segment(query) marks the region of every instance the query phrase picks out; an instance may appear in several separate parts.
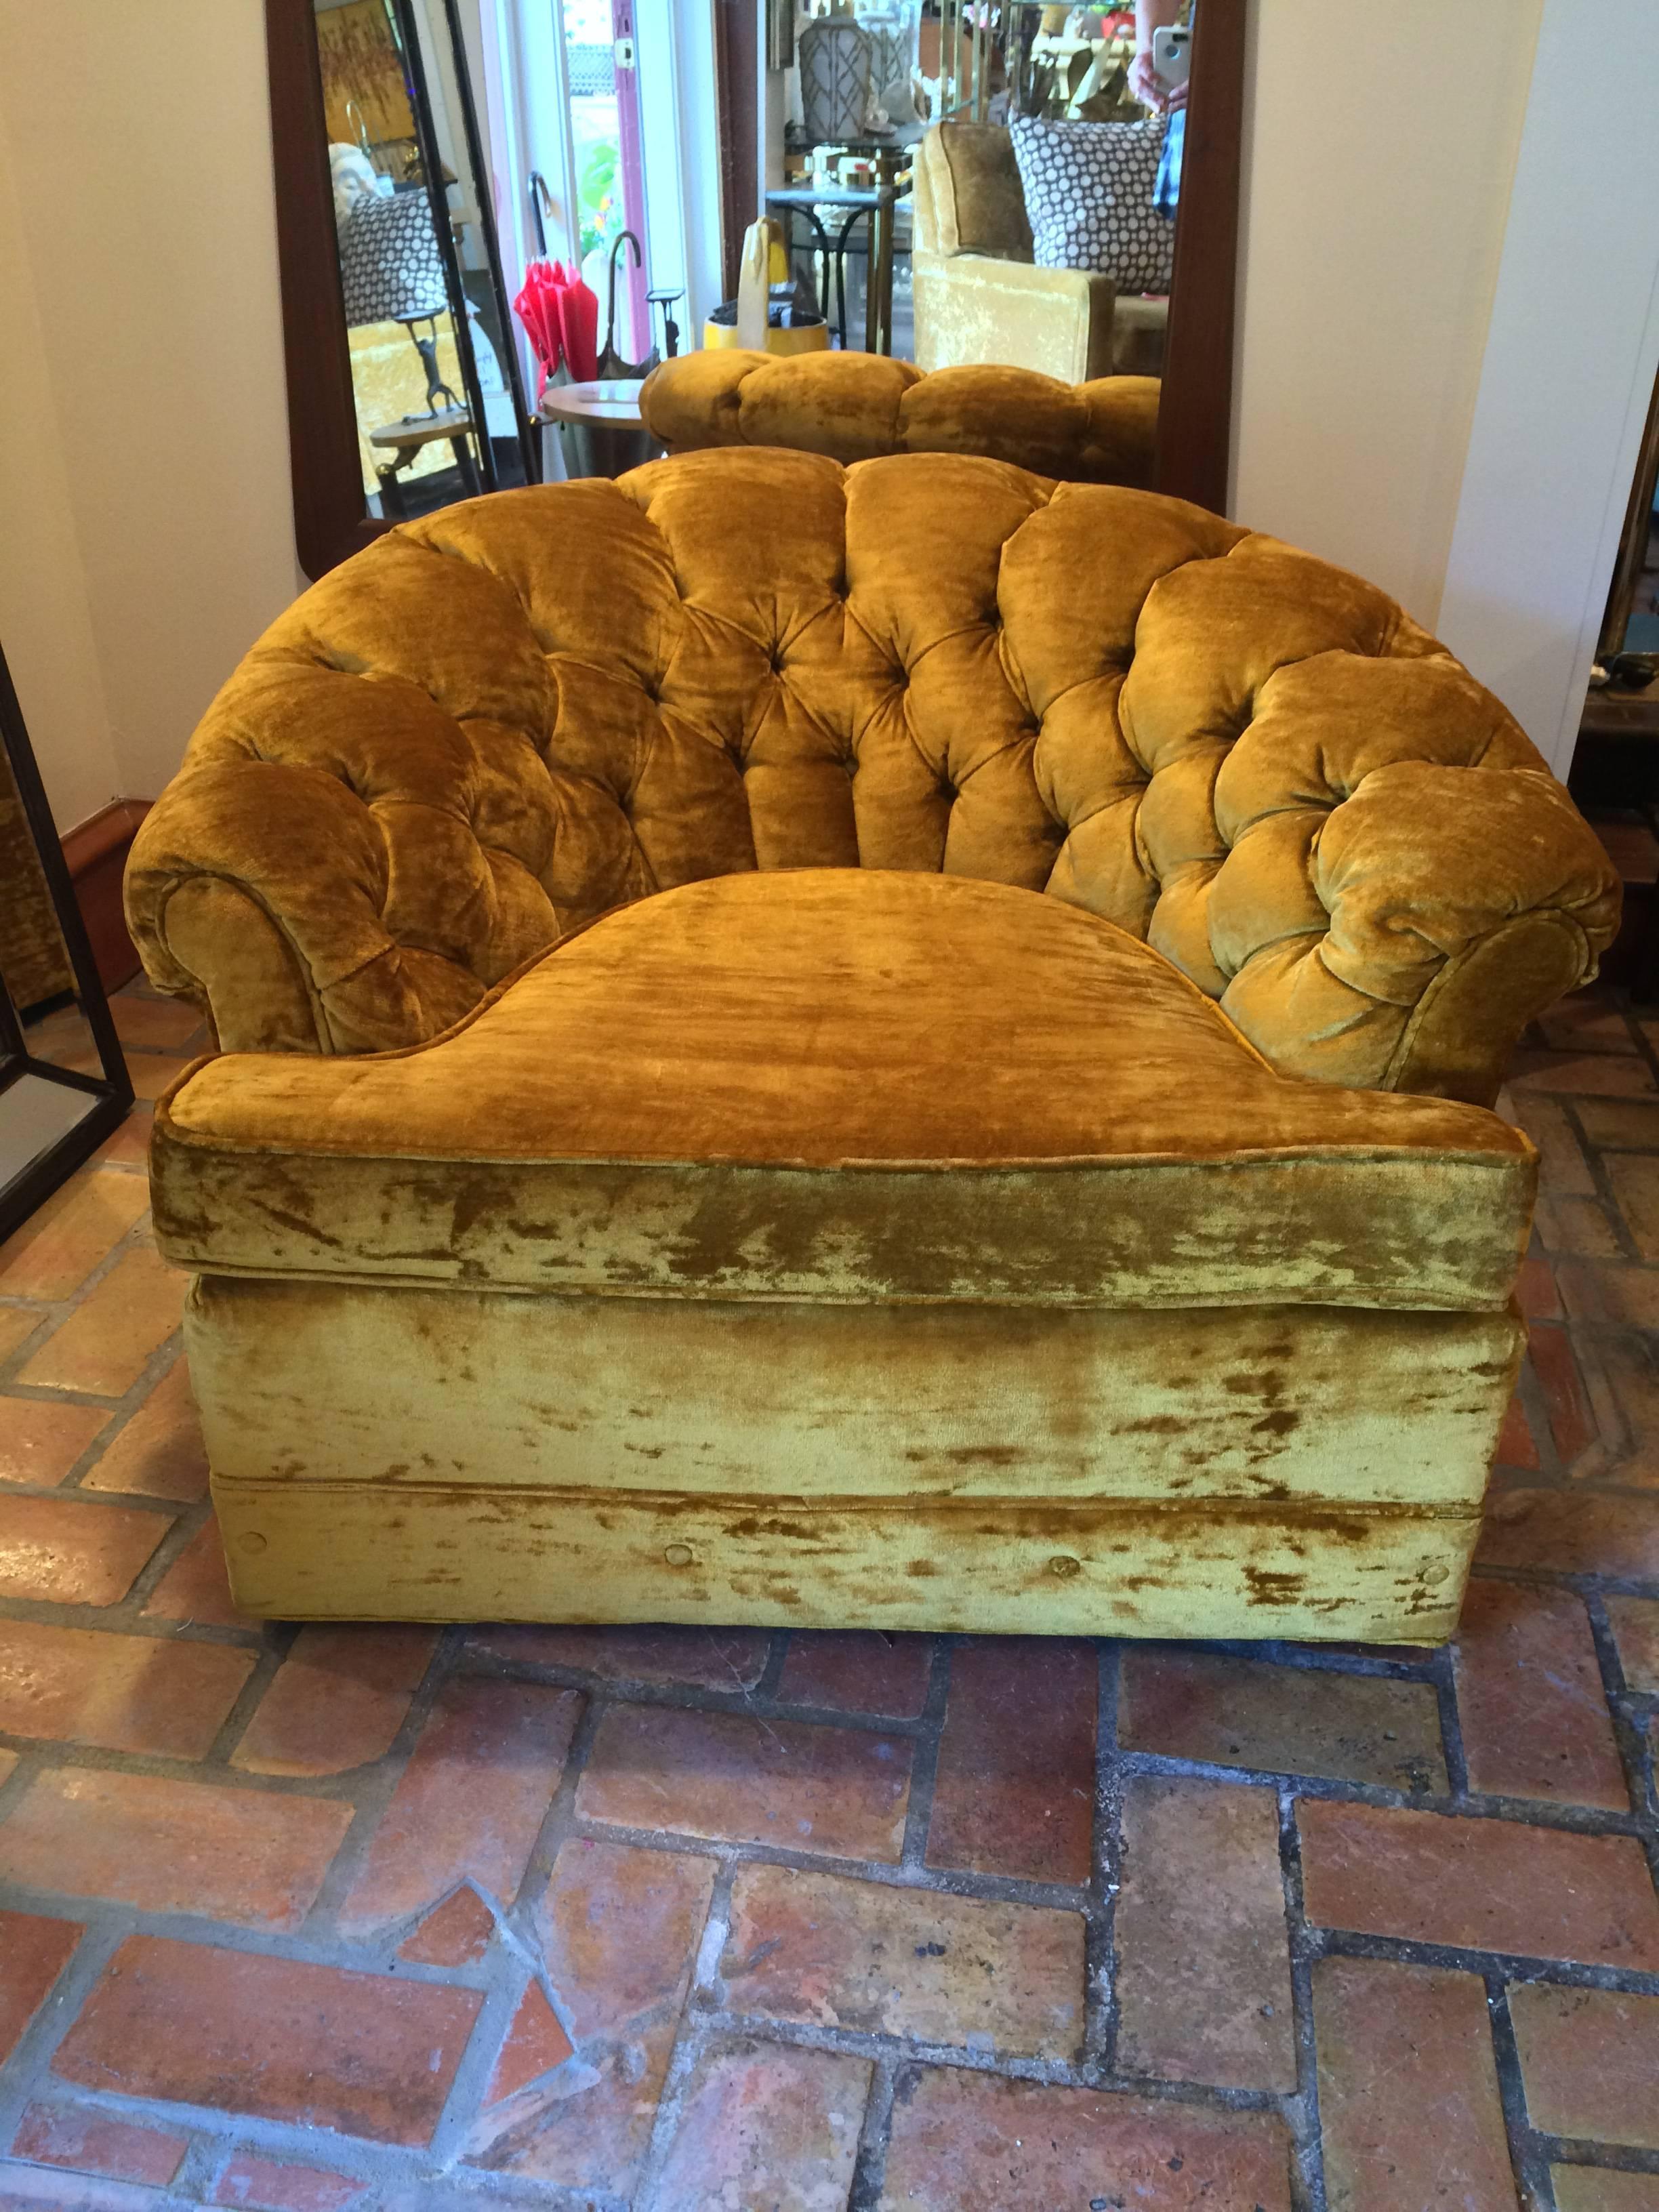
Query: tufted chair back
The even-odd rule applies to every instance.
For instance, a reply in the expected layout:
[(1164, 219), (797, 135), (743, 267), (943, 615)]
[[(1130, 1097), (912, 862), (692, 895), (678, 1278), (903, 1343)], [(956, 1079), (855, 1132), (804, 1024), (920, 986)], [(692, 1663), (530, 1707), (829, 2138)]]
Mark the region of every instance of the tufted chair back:
[(496, 495), (401, 527), (314, 586), (264, 635), (214, 702), (137, 842), (129, 877), (129, 917), (153, 976), (208, 1000), (225, 1044), (354, 1052), (417, 1043), (450, 1024), (526, 960), (617, 904), (720, 872), (825, 866), (941, 871), (1012, 884), (1076, 904), (1152, 941), (1280, 1066), (1341, 1082), (1458, 1088), (1414, 1051), (1428, 987), (1511, 933), (1479, 994), (1519, 963), (1532, 995), (1578, 981), (1610, 930), (1614, 893), (1595, 842), (1506, 710), (1380, 591), (1194, 507), (1121, 488), (1060, 484), (983, 458), (908, 454), (842, 467), (807, 453), (694, 451), (628, 476)]
[(1075, 386), (1028, 370), (981, 364), (922, 372), (908, 362), (854, 351), (828, 351), (784, 358), (730, 348), (694, 352), (662, 362), (642, 384), (640, 404), (643, 422), (671, 453), (722, 446), (763, 446), (815, 452), (847, 464), (887, 454), (933, 453), (983, 455), (1071, 482), (1151, 485), (1154, 471), (1160, 385), (1156, 377), (1108, 376)]

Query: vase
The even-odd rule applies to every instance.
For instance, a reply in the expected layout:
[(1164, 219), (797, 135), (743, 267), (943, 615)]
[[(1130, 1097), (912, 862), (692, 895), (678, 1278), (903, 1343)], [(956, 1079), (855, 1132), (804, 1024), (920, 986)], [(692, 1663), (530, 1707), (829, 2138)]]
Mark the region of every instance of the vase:
[(862, 136), (871, 95), (872, 40), (864, 27), (850, 15), (817, 16), (801, 27), (797, 41), (804, 124), (808, 139), (815, 143)]

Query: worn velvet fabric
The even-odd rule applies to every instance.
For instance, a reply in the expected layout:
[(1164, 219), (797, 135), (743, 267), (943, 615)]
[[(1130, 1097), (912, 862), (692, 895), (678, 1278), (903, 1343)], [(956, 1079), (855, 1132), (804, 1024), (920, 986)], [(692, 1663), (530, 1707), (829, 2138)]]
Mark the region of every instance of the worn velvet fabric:
[(1159, 388), (1156, 379), (1114, 375), (1077, 386), (1016, 368), (961, 367), (926, 374), (909, 362), (858, 352), (825, 352), (786, 359), (736, 349), (695, 352), (662, 363), (644, 383), (640, 404), (646, 426), (673, 453), (722, 446), (764, 446), (812, 452), (847, 464), (888, 454), (938, 453), (981, 455), (1067, 481), (1149, 486), (1154, 470)]
[(134, 843), (128, 913), (152, 979), (207, 1005), (222, 1047), (160, 1103), (151, 1168), (159, 1245), (194, 1273), (185, 1332), (236, 1602), (282, 1618), (736, 1621), (949, 1630), (1437, 1639), (1452, 1629), (1522, 1334), (1510, 1295), (1529, 1224), (1534, 1156), (1485, 1107), (1523, 1023), (1590, 971), (1617, 919), (1607, 857), (1510, 717), (1430, 636), (1360, 580), (1193, 507), (954, 453), (902, 453), (858, 462), (748, 445), (686, 453), (625, 477), (498, 495), (399, 528), (305, 594), (232, 676)]
[(437, 1043), (367, 1060), (228, 1054), (201, 1069), (159, 1113), (153, 1158), (156, 1226), (172, 1256), (196, 1267), (648, 1294), (1146, 1305), (1283, 1301), (1480, 1310), (1503, 1307), (1527, 1239), (1534, 1180), (1531, 1147), (1497, 1118), (1461, 1103), (1320, 1088), (1274, 1074), (1201, 993), (1146, 946), (1094, 916), (1018, 890), (928, 874), (809, 870), (719, 878), (641, 902), (571, 939)]
[(1278, 1070), (1333, 1083), (1490, 1099), (1523, 1023), (1590, 972), (1616, 921), (1618, 884), (1601, 847), (1504, 708), (1378, 590), (1195, 507), (1126, 489), (1060, 484), (986, 459), (908, 454), (842, 467), (810, 453), (693, 452), (631, 475), (495, 495), (403, 527), (322, 580), (270, 629), (210, 707), (178, 775), (139, 830), (128, 873), (129, 921), (153, 978), (204, 1001), (226, 1048), (356, 1054), (435, 1037), (522, 963), (611, 908), (713, 875), (814, 866), (920, 871), (1001, 883), (1085, 909), (1146, 940), (1210, 996)]
[(1066, 1633), (1437, 1638), (1455, 1625), (1497, 1413), (1512, 1377), (1518, 1331), (1507, 1313), (1400, 1313), (1303, 1306), (1158, 1310), (563, 1296), (216, 1276), (198, 1284), (187, 1317), (192, 1376), (210, 1433), (216, 1506), (240, 1607), (281, 1618), (640, 1620)]
[(926, 371), (983, 363), (1038, 372), (1075, 385), (1115, 375), (1155, 378), (1161, 374), (1168, 301), (1121, 293), (1112, 279), (1097, 270), (1034, 266), (1032, 234), (1010, 131), (1005, 126), (951, 120), (931, 127), (918, 144), (914, 164), (912, 264), (916, 362)]

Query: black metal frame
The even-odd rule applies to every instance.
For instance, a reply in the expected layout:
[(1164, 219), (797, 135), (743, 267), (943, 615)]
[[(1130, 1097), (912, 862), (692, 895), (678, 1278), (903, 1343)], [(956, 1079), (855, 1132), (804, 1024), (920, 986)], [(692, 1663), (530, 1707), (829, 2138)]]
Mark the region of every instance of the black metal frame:
[[(796, 246), (793, 218), (803, 216), (811, 234), (807, 247), (823, 257), (818, 289), (820, 310), (827, 325), (830, 317), (832, 259), (836, 296), (836, 326), (841, 349), (847, 349), (846, 261), (848, 253), (861, 251), (852, 244), (852, 234), (860, 221), (867, 221), (868, 230), (863, 252), (867, 263), (865, 325), (866, 351), (892, 354), (890, 285), (886, 300), (878, 305), (876, 295), (878, 255), (884, 225), (887, 263), (894, 261), (894, 212), (900, 195), (895, 185), (884, 185), (866, 188), (794, 186), (769, 190), (764, 197), (767, 210), (780, 209), (783, 215), (784, 248), (792, 272)], [(822, 207), (850, 209), (833, 240), (817, 210)], [(871, 345), (872, 329), (884, 343)]]
[(29, 1074), (70, 1091), (88, 1094), (94, 1102), (76, 1124), (0, 1187), (0, 1241), (25, 1221), (124, 1121), (134, 1101), (131, 1082), (76, 902), (70, 878), (3, 652), (0, 650), (0, 752), (8, 766), (44, 874), (81, 1003), (105, 1071), (103, 1078), (92, 1077), (36, 1059), (28, 1052), (20, 1015), (0, 977), (0, 1094)]

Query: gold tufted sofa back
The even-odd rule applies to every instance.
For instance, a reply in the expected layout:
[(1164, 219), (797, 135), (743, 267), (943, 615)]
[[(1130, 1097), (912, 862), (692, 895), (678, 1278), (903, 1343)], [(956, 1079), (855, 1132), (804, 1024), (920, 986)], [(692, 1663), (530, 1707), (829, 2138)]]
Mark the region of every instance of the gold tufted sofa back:
[(853, 351), (830, 351), (785, 357), (722, 348), (683, 355), (661, 363), (642, 384), (640, 404), (643, 422), (671, 453), (725, 446), (769, 446), (817, 453), (846, 464), (896, 453), (946, 453), (987, 456), (1072, 482), (1150, 486), (1154, 474), (1160, 383), (1154, 376), (1108, 376), (1075, 386), (1025, 369), (980, 364), (922, 372), (907, 361)]
[(399, 528), (313, 586), (264, 635), (214, 702), (134, 847), (129, 918), (153, 979), (207, 1000), (224, 1045), (350, 1052), (415, 1044), (447, 1027), (527, 959), (617, 903), (722, 872), (822, 866), (945, 871), (1068, 900), (1149, 940), (1207, 991), (1278, 1066), (1334, 1081), (1489, 1094), (1521, 1023), (1589, 971), (1616, 919), (1617, 887), (1598, 845), (1506, 710), (1384, 595), (1345, 573), (1192, 507), (1126, 489), (1057, 483), (988, 459), (908, 454), (842, 467), (800, 452), (696, 451), (628, 476), (497, 495)]

